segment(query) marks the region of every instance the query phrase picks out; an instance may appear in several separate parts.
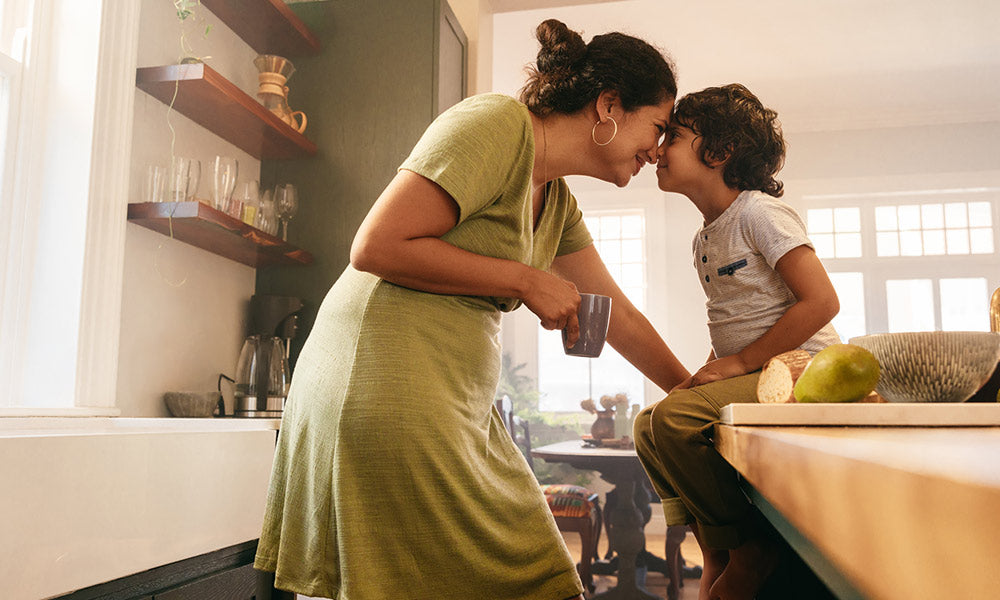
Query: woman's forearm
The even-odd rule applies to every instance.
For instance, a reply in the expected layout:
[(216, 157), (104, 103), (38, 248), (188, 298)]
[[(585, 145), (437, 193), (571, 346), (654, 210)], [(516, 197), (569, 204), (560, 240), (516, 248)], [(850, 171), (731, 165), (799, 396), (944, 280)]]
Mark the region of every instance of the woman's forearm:
[(395, 242), (387, 246), (365, 248), (363, 244), (352, 251), (351, 262), (355, 269), (372, 273), (392, 283), (421, 291), (444, 294), (524, 298), (531, 284), (532, 268), (518, 262), (479, 255), (459, 248), (438, 238), (427, 237)]

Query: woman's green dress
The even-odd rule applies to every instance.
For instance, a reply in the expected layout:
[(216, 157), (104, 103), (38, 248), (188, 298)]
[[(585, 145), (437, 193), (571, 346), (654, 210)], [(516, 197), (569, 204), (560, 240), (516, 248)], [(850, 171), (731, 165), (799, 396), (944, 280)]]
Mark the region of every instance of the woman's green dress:
[[(327, 295), (298, 360), (280, 432), (255, 567), (276, 572), (276, 586), (308, 595), (348, 600), (525, 600), (561, 600), (583, 592), (575, 568), (533, 475), (492, 408), (500, 369), (500, 313), (518, 307), (517, 299), (430, 294), (402, 287), (348, 267)], [(530, 179), (535, 148), (528, 108), (510, 97), (492, 94), (467, 98), (434, 121), (402, 166), (439, 184), (460, 206), (459, 224), (442, 239), (475, 253), (514, 260), (546, 270), (556, 255), (574, 252), (592, 243), (578, 207), (561, 179), (549, 184), (544, 207), (533, 232)]]

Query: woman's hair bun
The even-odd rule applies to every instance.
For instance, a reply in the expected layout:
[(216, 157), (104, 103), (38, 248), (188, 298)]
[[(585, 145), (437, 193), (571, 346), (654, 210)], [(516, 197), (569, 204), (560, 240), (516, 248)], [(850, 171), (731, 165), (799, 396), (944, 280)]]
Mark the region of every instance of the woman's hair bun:
[(620, 33), (610, 33), (596, 36), (588, 43), (577, 33), (558, 20), (550, 19), (541, 23), (536, 29), (536, 37), (540, 44), (536, 64), (528, 67), (528, 78), (519, 95), (520, 99), (534, 114), (543, 116), (553, 112), (572, 114), (595, 100), (603, 90), (612, 90), (618, 92), (623, 107), (627, 112), (641, 106), (653, 105), (676, 96), (677, 89), (672, 67), (661, 52), (643, 40)]
[(554, 73), (570, 69), (581, 61), (586, 54), (587, 46), (578, 32), (572, 31), (563, 23), (555, 19), (549, 19), (539, 24), (536, 30), (536, 37), (541, 46), (537, 56), (537, 69), (541, 74)]

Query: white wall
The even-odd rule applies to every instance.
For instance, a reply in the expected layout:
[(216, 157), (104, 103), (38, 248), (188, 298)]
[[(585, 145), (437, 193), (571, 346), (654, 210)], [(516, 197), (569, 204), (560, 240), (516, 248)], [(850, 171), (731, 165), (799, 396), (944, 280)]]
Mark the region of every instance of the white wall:
[[(219, 372), (232, 376), (244, 333), (247, 303), (254, 291), (255, 273), (254, 269), (129, 223), (127, 232), (117, 402), (123, 416), (167, 416), (161, 394), (173, 390), (215, 390)], [(197, 6), (195, 18), (186, 25), (187, 38), (196, 55), (206, 57), (206, 63), (250, 95), (255, 96), (257, 72), (252, 63), (257, 54), (207, 9)], [(167, 123), (168, 107), (136, 88), (135, 111), (133, 132), (133, 154), (130, 166), (130, 197), (139, 202), (148, 164), (169, 165), (171, 153), (171, 133)], [(207, 198), (211, 193), (210, 163), (217, 154), (238, 159), (241, 182), (249, 178), (259, 180), (260, 162), (174, 111), (169, 118), (176, 134), (172, 153), (201, 160), (202, 176), (197, 196)], [(180, 24), (171, 3), (160, 0), (143, 0), (137, 63), (141, 67), (176, 63), (180, 57)], [(290, 81), (294, 98), (294, 78)]]

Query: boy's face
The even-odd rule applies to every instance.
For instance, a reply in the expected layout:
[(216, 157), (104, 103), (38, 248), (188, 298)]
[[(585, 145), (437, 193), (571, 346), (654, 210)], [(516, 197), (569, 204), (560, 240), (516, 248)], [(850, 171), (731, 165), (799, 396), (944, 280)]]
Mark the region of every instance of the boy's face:
[(707, 183), (709, 178), (718, 176), (717, 171), (704, 164), (700, 157), (701, 137), (690, 128), (672, 120), (664, 140), (657, 149), (657, 168), (656, 172), (659, 188), (664, 191), (680, 193), (689, 196)]

